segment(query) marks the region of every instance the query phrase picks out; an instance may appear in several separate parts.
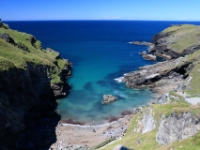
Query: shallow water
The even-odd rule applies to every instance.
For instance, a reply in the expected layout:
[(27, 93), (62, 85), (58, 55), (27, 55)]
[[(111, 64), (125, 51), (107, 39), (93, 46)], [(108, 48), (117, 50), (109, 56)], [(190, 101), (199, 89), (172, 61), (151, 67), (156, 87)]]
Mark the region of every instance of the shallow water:
[[(100, 123), (105, 122), (110, 119), (111, 120), (124, 115), (124, 111), (130, 111), (136, 107), (147, 104), (152, 97), (151, 93), (148, 89), (144, 90), (135, 90), (126, 88), (124, 84), (116, 82), (114, 79), (122, 76), (124, 73), (136, 70), (138, 67), (149, 64), (153, 64), (154, 62), (143, 60), (138, 53), (145, 50), (149, 47), (143, 46), (132, 45), (127, 42), (139, 40), (150, 42), (154, 35), (172, 24), (180, 24), (185, 22), (170, 22), (148, 21), (42, 21), (36, 21), (34, 22), (8, 22), (11, 28), (30, 33), (36, 36), (36, 38), (42, 41), (44, 47), (50, 47), (60, 52), (62, 57), (70, 60), (73, 64), (73, 76), (67, 80), (72, 87), (68, 96), (60, 100), (57, 111), (62, 117), (62, 119), (72, 119), (79, 122), (91, 122)], [(120, 99), (108, 105), (103, 105), (102, 103), (103, 94), (112, 94), (117, 96)], [(195, 24), (200, 24), (199, 22), (188, 22)]]

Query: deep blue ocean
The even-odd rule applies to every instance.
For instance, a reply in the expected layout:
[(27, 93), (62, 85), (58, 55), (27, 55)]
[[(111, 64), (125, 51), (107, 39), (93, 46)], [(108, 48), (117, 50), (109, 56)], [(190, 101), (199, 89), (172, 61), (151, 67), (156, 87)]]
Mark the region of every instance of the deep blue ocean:
[[(124, 113), (124, 111), (131, 111), (133, 108), (147, 104), (152, 98), (152, 94), (148, 89), (140, 90), (127, 89), (124, 84), (116, 82), (114, 79), (120, 77), (125, 73), (136, 70), (138, 67), (155, 63), (155, 62), (143, 60), (138, 53), (149, 48), (148, 47), (128, 44), (131, 41), (145, 41), (150, 42), (153, 36), (157, 33), (168, 27), (172, 24), (178, 24), (187, 23), (200, 25), (200, 22), (192, 22), (152, 21), (25, 21), (11, 22), (7, 22), (12, 29), (14, 29), (32, 34), (39, 40), (42, 42), (42, 46), (45, 48), (49, 47), (60, 52), (61, 57), (68, 59), (73, 63), (73, 75), (67, 81), (72, 87), (69, 94), (66, 98), (60, 100), (58, 106), (57, 111), (62, 117), (62, 119), (73, 119), (73, 121), (102, 123), (110, 119), (121, 117)], [(120, 98), (115, 102), (108, 105), (104, 105), (101, 103), (104, 94), (113, 94)]]

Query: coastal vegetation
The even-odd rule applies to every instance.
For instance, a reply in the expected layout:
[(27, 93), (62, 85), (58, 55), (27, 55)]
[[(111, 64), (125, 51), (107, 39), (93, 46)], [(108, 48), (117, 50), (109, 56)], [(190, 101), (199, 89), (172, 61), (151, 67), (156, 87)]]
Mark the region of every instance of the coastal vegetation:
[[(198, 119), (200, 112), (200, 106), (198, 105), (194, 106), (184, 101), (182, 97), (178, 96), (180, 98), (177, 100), (173, 100), (175, 99), (171, 98), (169, 103), (167, 104), (159, 105), (161, 104), (155, 104), (151, 106), (151, 107), (153, 111), (153, 116), (155, 120), (156, 128), (149, 132), (145, 133), (143, 133), (139, 132), (139, 133), (135, 132), (135, 129), (137, 129), (137, 121), (138, 119), (142, 120), (143, 116), (143, 113), (147, 108), (138, 113), (132, 118), (131, 123), (131, 124), (127, 130), (126, 134), (123, 139), (117, 141), (112, 144), (111, 144), (104, 148), (102, 148), (102, 150), (106, 150), (111, 149), (117, 145), (123, 144), (126, 147), (131, 149), (146, 150), (152, 149), (163, 150), (167, 150), (172, 149), (176, 150), (181, 149), (189, 149), (194, 150), (199, 148), (199, 143), (198, 145), (199, 137), (199, 133), (195, 134), (192, 136), (186, 139), (180, 140), (178, 140), (173, 143), (164, 144), (160, 144), (156, 141), (156, 137), (159, 129), (159, 126), (164, 115), (167, 118), (171, 115), (175, 113), (177, 114), (181, 114), (190, 112), (196, 116)], [(172, 126), (176, 126), (175, 122)], [(169, 136), (170, 135), (166, 135), (164, 132), (165, 136)]]
[(12, 68), (14, 67), (22, 69), (27, 69), (27, 63), (29, 63), (33, 65), (45, 65), (49, 67), (51, 76), (52, 83), (56, 84), (61, 82), (60, 78), (60, 74), (62, 70), (64, 70), (67, 65), (70, 63), (66, 60), (61, 58), (58, 52), (55, 51), (48, 48), (47, 50), (42, 49), (42, 47), (41, 42), (31, 35), (26, 33), (18, 32), (19, 31), (9, 29), (7, 25), (2, 24), (2, 26), (0, 29), (0, 34), (2, 38), (0, 38), (0, 43), (1, 49), (0, 53), (1, 61), (4, 65), (1, 65), (0, 71), (7, 71)]

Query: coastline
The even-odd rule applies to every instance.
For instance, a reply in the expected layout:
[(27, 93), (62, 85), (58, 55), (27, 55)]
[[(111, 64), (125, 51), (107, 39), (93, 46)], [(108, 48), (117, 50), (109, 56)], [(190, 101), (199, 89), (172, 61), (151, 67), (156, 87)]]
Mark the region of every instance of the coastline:
[[(56, 142), (52, 144), (50, 148), (54, 148), (52, 149), (59, 148), (68, 147), (74, 149), (82, 147), (87, 148), (92, 148), (114, 137), (116, 138), (114, 141), (122, 139), (125, 134), (127, 129), (130, 125), (131, 121), (130, 121), (136, 113), (140, 111), (144, 108), (150, 106), (148, 105), (157, 104), (163, 104), (167, 102), (169, 98), (167, 95), (171, 89), (176, 89), (178, 84), (172, 80), (167, 78), (165, 82), (169, 82), (168, 86), (164, 86), (152, 88), (149, 88), (153, 95), (153, 99), (149, 100), (147, 104), (133, 108), (133, 111), (125, 111), (121, 113), (122, 117), (115, 117), (108, 119), (108, 122), (106, 123), (94, 125), (86, 123), (87, 122), (79, 122), (75, 121), (72, 119), (65, 120), (61, 120), (59, 121), (57, 126), (56, 127), (56, 136), (57, 140)], [(120, 77), (116, 79), (121, 79), (120, 81), (115, 79), (116, 82), (124, 82), (123, 80), (127, 76), (133, 72), (129, 73), (125, 73), (123, 77)], [(143, 68), (147, 69), (148, 68), (152, 69), (150, 68), (155, 65), (146, 65), (138, 69), (140, 70)], [(165, 64), (166, 66), (167, 61), (166, 61), (154, 64), (160, 66), (160, 64)], [(163, 97), (164, 94), (168, 98)], [(178, 81), (182, 83), (182, 80)], [(139, 87), (138, 90), (140, 89)]]
[[(155, 104), (166, 104), (169, 100), (169, 92), (172, 90), (176, 90), (181, 89), (180, 85), (183, 81), (180, 75), (176, 75), (172, 79), (167, 73), (166, 77), (160, 79), (154, 87), (150, 86), (155, 83), (153, 82), (145, 86), (153, 93), (153, 98), (145, 105), (134, 108), (132, 113), (125, 110), (124, 116), (122, 112), (122, 117), (116, 118), (108, 119), (108, 123), (106, 123), (95, 125), (89, 124), (82, 122), (77, 122), (72, 119), (66, 120), (61, 120), (56, 127), (56, 133), (57, 141), (51, 145), (51, 148), (59, 148), (68, 147), (76, 149), (82, 147), (87, 148), (92, 148), (114, 137), (116, 138), (114, 141), (122, 139), (126, 132), (126, 131), (130, 124), (131, 120), (136, 113), (140, 111), (144, 108), (150, 105)], [(156, 70), (160, 72), (170, 69), (171, 70), (175, 69), (171, 65), (179, 63), (183, 59), (182, 57), (176, 60), (173, 60), (169, 63), (167, 60), (163, 62), (159, 62), (153, 65), (146, 65), (139, 68), (135, 71), (128, 73), (126, 73), (121, 77), (114, 79), (117, 82), (123, 82), (128, 83), (133, 80), (128, 80), (139, 72), (145, 72), (144, 76), (148, 80), (156, 77), (159, 73), (151, 75), (153, 68), (157, 68)], [(138, 90), (144, 88), (143, 86), (139, 87), (138, 85)], [(136, 87), (127, 86), (127, 88), (134, 88)]]
[(57, 126), (56, 127), (56, 135), (57, 141), (53, 144), (52, 144), (50, 148), (56, 149), (57, 148), (69, 147), (73, 149), (84, 147), (85, 148), (91, 148), (96, 146), (101, 143), (113, 138), (118, 139), (122, 139), (125, 134), (127, 129), (131, 122), (131, 120), (134, 115), (135, 114), (129, 114), (115, 121), (103, 124), (95, 125), (85, 125), (71, 124), (59, 122)]
[[(154, 98), (147, 103), (146, 105), (140, 106), (133, 108), (132, 112), (130, 111), (126, 111), (122, 112), (122, 117), (115, 117), (107, 122), (108, 123), (105, 123), (94, 125), (82, 122), (78, 122), (71, 120), (73, 119), (65, 120), (60, 120), (57, 125), (56, 128), (56, 135), (57, 141), (50, 146), (50, 148), (57, 149), (66, 147), (72, 149), (79, 149), (77, 148), (89, 149), (93, 148), (108, 140), (113, 140), (102, 147), (99, 148), (101, 148), (105, 147), (108, 144), (121, 140), (125, 135), (127, 130), (131, 123), (131, 121), (136, 113), (149, 106), (156, 103), (159, 103), (159, 98), (161, 98), (163, 93), (163, 90), (162, 92), (158, 92), (159, 90), (155, 92), (151, 92), (154, 94)], [(164, 104), (164, 101), (160, 103)], [(164, 91), (166, 92), (167, 87)], [(70, 121), (72, 122), (67, 122)]]

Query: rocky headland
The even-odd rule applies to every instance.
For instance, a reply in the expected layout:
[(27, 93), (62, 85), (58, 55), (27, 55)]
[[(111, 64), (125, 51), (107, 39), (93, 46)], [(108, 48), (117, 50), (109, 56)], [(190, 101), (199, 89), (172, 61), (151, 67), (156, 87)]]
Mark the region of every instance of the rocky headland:
[(10, 29), (9, 26), (0, 22), (0, 149), (4, 150), (19, 149), (48, 149), (52, 143), (56, 142), (55, 128), (61, 117), (55, 112), (56, 106), (57, 108), (56, 98), (66, 96), (70, 87), (65, 81), (66, 79), (71, 73), (70, 69), (71, 65), (68, 61), (60, 57), (59, 53), (51, 49), (44, 50), (40, 42), (33, 36), (29, 34)]
[(132, 123), (127, 130), (126, 136), (123, 139), (112, 144), (102, 149), (112, 149), (114, 146), (122, 144), (127, 147), (133, 149), (140, 149), (144, 150), (153, 149), (185, 149), (198, 149), (199, 147), (197, 141), (199, 142), (200, 126), (199, 121), (200, 109), (200, 77), (199, 79), (200, 67), (200, 26), (190, 25), (173, 25), (157, 34), (153, 37), (151, 43), (147, 44), (144, 42), (133, 42), (133, 44), (149, 46), (149, 53), (157, 57), (161, 57), (165, 59), (165, 61), (159, 62), (153, 65), (143, 66), (132, 72), (124, 74), (121, 78), (128, 88), (139, 89), (150, 89), (154, 94), (154, 99), (149, 105), (138, 110), (136, 114), (132, 119)]

